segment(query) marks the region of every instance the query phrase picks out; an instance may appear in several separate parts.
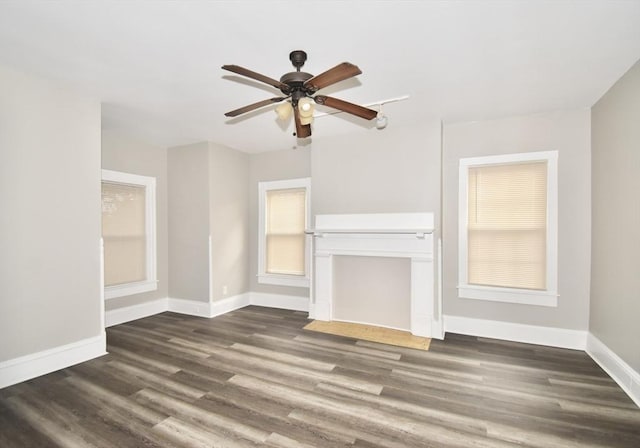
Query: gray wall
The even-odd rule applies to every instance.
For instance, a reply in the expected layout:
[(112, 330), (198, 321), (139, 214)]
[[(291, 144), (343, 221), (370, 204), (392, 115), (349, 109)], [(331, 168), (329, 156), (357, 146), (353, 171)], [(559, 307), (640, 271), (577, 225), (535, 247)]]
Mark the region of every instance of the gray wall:
[(312, 143), (312, 208), (314, 214), (347, 213), (434, 212), (439, 222), (440, 196), (441, 132), (440, 122), (427, 120), (419, 126), (409, 127), (389, 126), (386, 130), (317, 139)]
[(134, 174), (154, 177), (156, 181), (156, 229), (158, 289), (150, 292), (115, 298), (106, 301), (106, 310), (135, 305), (156, 299), (168, 297), (168, 229), (167, 206), (167, 150), (118, 133), (102, 130), (102, 168)]
[(0, 362), (97, 336), (103, 331), (100, 291), (100, 259), (99, 242), (101, 231), (100, 188), (100, 104), (97, 100), (87, 99), (47, 81), (32, 77), (0, 67), (0, 239)]
[(167, 157), (168, 187), (168, 208), (169, 288), (169, 296), (173, 298), (209, 302), (209, 236), (210, 232), (209, 219), (209, 146), (207, 142), (169, 148)]
[[(212, 289), (211, 296), (213, 301), (244, 293), (249, 291), (249, 167), (249, 155), (214, 143), (210, 143), (209, 171), (210, 229), (212, 241), (211, 282)], [(226, 294), (222, 291), (226, 286)]]
[(592, 254), (590, 331), (636, 371), (640, 373), (640, 350), (637, 345), (640, 340), (640, 326), (637, 321), (640, 314), (640, 301), (637, 294), (640, 289), (640, 203), (638, 196), (640, 189), (640, 62), (638, 62), (597, 102), (592, 111)]
[[(203, 142), (190, 145), (169, 148), (167, 160), (168, 167), (169, 229), (169, 296), (173, 298), (210, 302), (248, 292), (249, 239), (248, 235), (249, 221), (248, 199), (249, 177), (249, 155), (214, 143)], [(211, 261), (209, 255), (209, 239), (211, 235)], [(222, 292), (226, 285), (227, 293)]]
[[(589, 289), (590, 261), (591, 214), (590, 201), (590, 114), (588, 108), (524, 117), (516, 117), (490, 121), (448, 125), (444, 127), (443, 194), (443, 278), (444, 314), (525, 324), (581, 330), (587, 330), (589, 315)], [(542, 307), (467, 299), (459, 299), (457, 294), (458, 250), (458, 170), (460, 158), (548, 150), (559, 150), (559, 218), (558, 287), (560, 295), (557, 308)]]
[[(250, 290), (254, 292), (289, 295), (305, 297), (309, 297), (309, 288), (288, 287), (259, 284), (257, 280), (258, 262), (258, 182), (311, 177), (311, 154), (309, 148), (294, 150), (290, 149), (251, 155), (249, 161), (249, 242), (250, 246), (249, 257), (249, 276)], [(314, 182), (312, 179), (311, 186), (312, 193), (314, 190)]]

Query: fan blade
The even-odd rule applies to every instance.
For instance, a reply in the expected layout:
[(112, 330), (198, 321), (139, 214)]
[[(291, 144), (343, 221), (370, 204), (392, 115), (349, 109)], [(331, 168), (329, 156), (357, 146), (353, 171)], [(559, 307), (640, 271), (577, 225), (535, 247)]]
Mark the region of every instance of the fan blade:
[(240, 75), (257, 80), (277, 88), (284, 92), (288, 92), (290, 90), (289, 86), (279, 81), (258, 73), (236, 65), (223, 65), (221, 69), (227, 70)]
[(254, 103), (232, 111), (225, 113), (225, 116), (230, 117), (234, 117), (256, 109), (275, 103), (280, 102), (288, 97), (275, 97), (273, 98)]
[(302, 125), (300, 121), (300, 117), (298, 107), (293, 107), (296, 130), (296, 136), (299, 138), (305, 138), (311, 136), (311, 128), (310, 124)]
[(363, 107), (359, 105), (335, 98), (321, 95), (316, 95), (314, 99), (316, 103), (337, 109), (357, 116), (365, 119), (370, 120), (376, 117), (378, 113), (377, 111)]
[(353, 77), (362, 73), (358, 67), (348, 62), (344, 62), (318, 75), (311, 78), (304, 83), (304, 87), (315, 92), (320, 89), (343, 80)]

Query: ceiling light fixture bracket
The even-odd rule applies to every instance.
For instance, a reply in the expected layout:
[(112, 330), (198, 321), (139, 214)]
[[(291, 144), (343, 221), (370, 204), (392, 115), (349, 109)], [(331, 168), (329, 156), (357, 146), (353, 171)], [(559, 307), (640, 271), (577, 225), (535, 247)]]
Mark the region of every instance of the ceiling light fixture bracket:
[(307, 59), (307, 53), (301, 50), (295, 50), (290, 53), (289, 58), (291, 62), (299, 73), (300, 69), (305, 63)]

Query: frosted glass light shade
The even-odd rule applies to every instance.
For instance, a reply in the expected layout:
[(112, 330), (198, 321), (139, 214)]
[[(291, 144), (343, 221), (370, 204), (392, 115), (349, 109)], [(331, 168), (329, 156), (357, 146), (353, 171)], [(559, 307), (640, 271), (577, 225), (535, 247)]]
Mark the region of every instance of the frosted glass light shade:
[(293, 110), (291, 104), (287, 101), (288, 102), (284, 102), (277, 106), (275, 110), (277, 114), (279, 119), (283, 121), (287, 120), (291, 115)]
[(312, 99), (304, 97), (306, 98), (301, 98), (298, 102), (298, 107), (300, 122), (303, 125), (311, 124), (313, 122), (314, 104)]
[(298, 106), (300, 117), (312, 117), (314, 112), (314, 105), (313, 101), (309, 98), (301, 98), (298, 102)]

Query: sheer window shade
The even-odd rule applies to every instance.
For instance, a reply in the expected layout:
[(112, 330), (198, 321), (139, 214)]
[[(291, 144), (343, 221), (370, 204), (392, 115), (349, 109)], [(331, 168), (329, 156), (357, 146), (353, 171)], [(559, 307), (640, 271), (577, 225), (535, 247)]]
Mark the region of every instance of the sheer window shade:
[(104, 244), (104, 266), (105, 286), (118, 285), (146, 280), (145, 187), (102, 182), (102, 232)]
[(268, 190), (266, 196), (266, 272), (272, 274), (305, 275), (305, 241), (306, 213), (306, 190), (302, 188), (295, 188), (291, 189)]
[(479, 285), (542, 290), (546, 289), (547, 185), (547, 161), (512, 164), (470, 167), (468, 176), (468, 283)]

